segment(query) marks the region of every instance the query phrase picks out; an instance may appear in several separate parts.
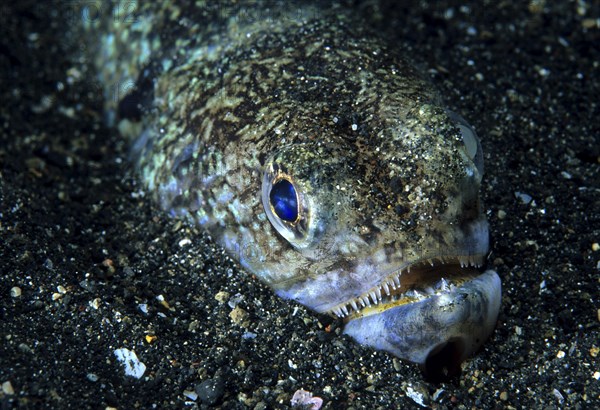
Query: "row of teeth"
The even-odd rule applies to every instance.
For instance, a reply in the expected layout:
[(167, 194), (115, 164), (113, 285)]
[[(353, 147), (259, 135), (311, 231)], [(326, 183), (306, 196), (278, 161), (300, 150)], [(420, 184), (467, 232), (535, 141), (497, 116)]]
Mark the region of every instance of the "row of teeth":
[[(345, 317), (366, 307), (379, 304), (382, 300), (384, 294), (389, 297), (392, 291), (400, 287), (400, 278), (402, 270), (394, 273), (384, 280), (382, 284), (375, 287), (356, 298), (336, 306), (329, 311), (341, 318)], [(418, 300), (423, 299), (442, 292), (446, 292), (454, 286), (448, 284), (446, 280), (442, 278), (434, 287), (429, 286), (419, 290), (412, 289), (404, 293), (403, 297), (413, 298)], [(466, 267), (473, 266), (480, 267), (483, 258), (474, 255), (469, 256), (447, 257), (433, 258), (426, 261), (422, 264), (428, 263), (433, 267), (436, 263), (441, 264), (458, 261), (461, 267)], [(410, 266), (405, 269), (407, 273), (410, 272)]]

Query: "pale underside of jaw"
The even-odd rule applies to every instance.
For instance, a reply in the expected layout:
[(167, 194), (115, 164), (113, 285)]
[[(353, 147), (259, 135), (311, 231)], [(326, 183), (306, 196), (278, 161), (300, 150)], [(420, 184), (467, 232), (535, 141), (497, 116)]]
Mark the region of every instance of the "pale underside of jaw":
[(358, 296), (331, 308), (327, 313), (349, 320), (368, 315), (379, 313), (384, 310), (397, 306), (421, 301), (428, 298), (450, 292), (458, 286), (480, 274), (478, 269), (483, 263), (484, 255), (468, 255), (464, 256), (448, 256), (426, 259), (412, 264), (396, 271), (386, 277), (381, 283)]

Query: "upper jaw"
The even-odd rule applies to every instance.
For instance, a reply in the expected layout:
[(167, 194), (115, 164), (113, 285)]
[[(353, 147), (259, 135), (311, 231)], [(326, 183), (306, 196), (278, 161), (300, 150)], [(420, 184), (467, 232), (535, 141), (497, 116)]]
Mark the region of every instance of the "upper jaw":
[[(399, 243), (385, 238), (378, 241), (389, 245), (369, 245), (359, 242), (357, 247), (343, 250), (336, 246), (325, 247), (329, 250), (320, 260), (308, 262), (290, 259), (289, 263), (302, 269), (288, 269), (286, 274), (268, 281), (279, 296), (296, 301), (320, 313), (328, 313), (334, 316), (347, 317), (353, 312), (361, 311), (370, 305), (383, 306), (389, 295), (396, 295), (413, 290), (412, 298), (404, 299), (396, 296), (394, 301), (402, 299), (407, 303), (432, 294), (443, 292), (446, 288), (442, 279), (452, 286), (452, 280), (460, 279), (465, 276), (473, 277), (478, 274), (477, 269), (483, 262), (489, 248), (487, 221), (482, 217), (460, 226), (453, 226), (440, 238), (431, 234), (421, 234), (423, 239), (411, 247), (390, 247), (389, 244)], [(261, 268), (274, 271), (268, 266)]]

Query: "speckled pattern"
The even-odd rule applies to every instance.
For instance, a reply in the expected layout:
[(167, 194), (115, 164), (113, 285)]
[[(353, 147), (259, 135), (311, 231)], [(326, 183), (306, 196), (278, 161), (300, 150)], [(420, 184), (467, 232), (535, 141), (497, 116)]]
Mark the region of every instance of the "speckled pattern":
[[(256, 3), (221, 1), (219, 5), (142, 2), (131, 23), (113, 18), (116, 8), (83, 26), (82, 33), (89, 47), (85, 56), (94, 62), (106, 97), (111, 95), (116, 78), (136, 83), (119, 101), (109, 97), (105, 106), (123, 134), (135, 142), (132, 156), (144, 185), (164, 210), (203, 226), (241, 265), (284, 296), (317, 311), (344, 316), (376, 303), (375, 315), (392, 315), (390, 308), (402, 303), (408, 315), (418, 311), (414, 321), (396, 320), (384, 323), (409, 323), (395, 329), (381, 328), (380, 342), (373, 336), (380, 333), (372, 324), (354, 328), (353, 337), (378, 347), (402, 344), (402, 349), (385, 347), (402, 358), (423, 363), (430, 351), (457, 337), (468, 339), (459, 357), (464, 358), (476, 349), (491, 332), (498, 312), (499, 285), (480, 286), (483, 292), (472, 292), (467, 284), (454, 294), (454, 287), (474, 270), (448, 269), (446, 265), (480, 265), (488, 249), (488, 228), (478, 196), (483, 157), (474, 133), (460, 130), (457, 115), (448, 114), (430, 83), (401, 56), (401, 51), (368, 28), (369, 18), (359, 18), (342, 4), (313, 6), (282, 2)], [(284, 222), (270, 210), (269, 187), (282, 178), (292, 181), (301, 204), (297, 220)], [(468, 317), (478, 318), (467, 327), (483, 328), (480, 336), (449, 330)], [(473, 302), (449, 316), (448, 312), (464, 295), (472, 294)], [(437, 322), (436, 331), (428, 332), (416, 326), (420, 322)], [(273, 18), (256, 19), (256, 12), (269, 13)], [(444, 294), (445, 302), (436, 301), (434, 292)], [(416, 297), (424, 307), (419, 310), (413, 301)], [(135, 105), (129, 114), (123, 105)], [(470, 152), (465, 137), (473, 140)], [(433, 275), (429, 262), (438, 265)]]
[[(487, 172), (482, 187), (491, 230), (493, 252), (487, 263), (498, 271), (504, 284), (503, 305), (496, 333), (476, 357), (464, 363), (462, 375), (450, 382), (429, 384), (416, 368), (351, 342), (342, 332), (337, 322), (275, 297), (270, 290), (242, 271), (208, 236), (156, 210), (127, 170), (127, 142), (104, 124), (102, 95), (84, 60), (71, 58), (82, 43), (65, 43), (65, 31), (74, 25), (72, 3), (0, 5), (0, 94), (0, 278), (0, 401), (7, 408), (172, 407), (208, 407), (210, 402), (223, 408), (287, 408), (296, 389), (303, 388), (324, 399), (324, 408), (411, 408), (420, 400), (434, 408), (594, 408), (599, 406), (598, 353), (598, 212), (599, 196), (598, 105), (600, 86), (594, 74), (599, 60), (598, 7), (585, 1), (574, 3), (487, 4), (485, 8), (462, 2), (422, 2), (404, 6), (381, 1), (384, 16), (372, 25), (402, 48), (441, 91), (447, 105), (467, 117), (481, 135)], [(134, 351), (147, 368), (141, 380), (128, 377), (112, 352), (124, 347)], [(359, 11), (370, 10), (371, 5), (358, 2), (347, 5)]]

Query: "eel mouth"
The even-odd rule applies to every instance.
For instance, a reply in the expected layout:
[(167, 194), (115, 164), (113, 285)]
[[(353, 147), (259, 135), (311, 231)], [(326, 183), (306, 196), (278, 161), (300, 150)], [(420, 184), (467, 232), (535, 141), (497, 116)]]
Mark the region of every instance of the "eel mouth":
[(381, 283), (358, 296), (334, 307), (326, 313), (342, 318), (347, 322), (362, 317), (380, 313), (394, 307), (422, 301), (429, 298), (451, 292), (458, 287), (480, 275), (480, 268), (483, 264), (484, 255), (469, 255), (465, 256), (446, 256), (421, 260), (396, 271), (385, 278)]

